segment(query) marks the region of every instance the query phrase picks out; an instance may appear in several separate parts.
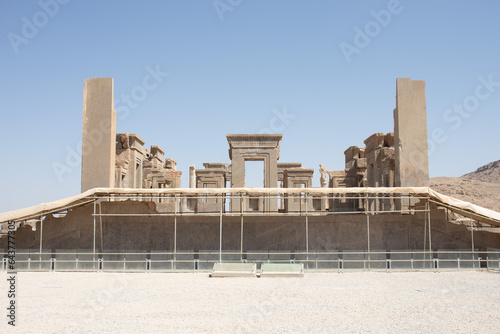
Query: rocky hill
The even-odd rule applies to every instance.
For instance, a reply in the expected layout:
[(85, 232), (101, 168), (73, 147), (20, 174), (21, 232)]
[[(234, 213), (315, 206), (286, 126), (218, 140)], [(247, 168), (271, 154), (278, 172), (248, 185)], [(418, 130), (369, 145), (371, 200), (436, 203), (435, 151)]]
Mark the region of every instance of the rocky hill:
[(431, 178), (430, 183), (430, 187), (440, 193), (478, 205), (487, 208), (500, 212), (500, 159), (481, 167), (475, 171), (464, 175), (460, 177), (441, 177)]
[(489, 163), (479, 168), (475, 171), (464, 175), (460, 178), (466, 179), (492, 183), (500, 183), (500, 160)]

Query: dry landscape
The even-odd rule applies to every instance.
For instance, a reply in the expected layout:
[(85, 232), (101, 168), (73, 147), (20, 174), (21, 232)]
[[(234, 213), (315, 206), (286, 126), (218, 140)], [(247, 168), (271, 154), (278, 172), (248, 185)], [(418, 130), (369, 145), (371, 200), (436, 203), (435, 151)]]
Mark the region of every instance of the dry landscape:
[[(0, 300), (4, 314), (0, 326), (0, 333), (217, 333), (498, 333), (500, 322), (500, 273), (481, 271), (441, 272), (373, 272), (313, 273), (300, 278), (209, 278), (207, 273), (152, 274), (74, 273), (19, 273), (18, 278), (18, 324), (14, 330), (7, 325), (6, 310), (7, 296), (2, 292)], [(7, 291), (6, 274), (1, 274), (0, 290)]]
[[(434, 272), (387, 272), (367, 272), (325, 273), (308, 273), (302, 278), (209, 278), (207, 273), (150, 274), (144, 273), (18, 273), (17, 278), (17, 324), (15, 328), (7, 324), (7, 272), (0, 275), (1, 303), (4, 314), (0, 327), (0, 333), (129, 333), (146, 332), (179, 333), (399, 333), (499, 333), (500, 324), (500, 272), (486, 271)], [(480, 168), (475, 172), (456, 178), (431, 178), (431, 187), (439, 192), (495, 210), (500, 212), (500, 160)]]
[(434, 190), (443, 194), (459, 199), (490, 209), (500, 212), (500, 159), (481, 167), (475, 171), (464, 175), (460, 177), (441, 177), (431, 178), (430, 183), (430, 187)]

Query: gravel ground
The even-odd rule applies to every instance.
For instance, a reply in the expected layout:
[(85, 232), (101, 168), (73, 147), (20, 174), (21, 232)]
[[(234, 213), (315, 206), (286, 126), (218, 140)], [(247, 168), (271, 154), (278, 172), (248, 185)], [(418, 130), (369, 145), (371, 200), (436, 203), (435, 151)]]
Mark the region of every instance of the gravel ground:
[(0, 333), (232, 333), (463, 333), (500, 333), (500, 272), (415, 272), (385, 273), (381, 272), (311, 273), (302, 278), (210, 278), (204, 273), (157, 274), (71, 273), (19, 273), (16, 299), (17, 323), (15, 328), (7, 324), (7, 274), (2, 272), (0, 288), (2, 316), (0, 326)]

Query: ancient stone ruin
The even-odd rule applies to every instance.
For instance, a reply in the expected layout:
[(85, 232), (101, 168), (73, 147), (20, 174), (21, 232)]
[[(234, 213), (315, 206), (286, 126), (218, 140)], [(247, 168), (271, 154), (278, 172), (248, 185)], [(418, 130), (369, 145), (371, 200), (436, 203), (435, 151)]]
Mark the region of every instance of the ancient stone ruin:
[[(474, 268), (486, 265), (480, 259), (491, 258), (499, 247), (500, 213), (447, 197), (429, 189), (425, 81), (398, 78), (396, 82), (396, 107), (394, 111), (394, 132), (373, 134), (364, 141), (365, 147), (351, 146), (345, 150), (345, 169), (329, 170), (321, 163), (318, 175), (322, 187), (312, 188), (314, 170), (303, 167), (300, 162), (280, 162), (280, 144), (287, 144), (281, 134), (227, 134), (229, 162), (208, 162), (198, 169), (192, 164), (189, 169), (189, 188), (181, 188), (181, 172), (176, 169), (177, 162), (156, 145), (147, 147), (139, 135), (132, 133), (116, 133), (116, 112), (113, 106), (113, 78), (92, 78), (84, 81), (81, 195), (48, 204), (1, 214), (0, 222), (15, 221), (18, 247), (26, 251), (24, 261), (19, 260), (25, 269), (112, 270), (207, 270), (217, 262), (268, 262), (303, 263), (307, 269), (392, 268), (413, 269), (450, 265)], [(263, 165), (263, 188), (250, 188), (245, 185), (245, 164), (249, 161), (261, 161)], [(470, 219), (470, 225), (456, 224), (450, 217), (457, 214)], [(0, 246), (6, 248), (6, 239), (1, 237)], [(67, 266), (63, 265), (65, 256), (69, 258)]]
[[(112, 105), (113, 93), (113, 83), (111, 78), (94, 78), (85, 80), (84, 99), (83, 150), (82, 169), (82, 192), (98, 187), (150, 189), (159, 188), (180, 188), (181, 172), (176, 170), (176, 161), (165, 157), (165, 152), (159, 147), (154, 145), (149, 149), (144, 147), (145, 142), (136, 134), (116, 133), (116, 115)], [(365, 147), (350, 146), (345, 152), (345, 170), (329, 171), (321, 164), (321, 187), (339, 188), (352, 187), (420, 187), (429, 185), (425, 91), (425, 82), (399, 77), (396, 89), (396, 108), (394, 112), (395, 133), (374, 133), (365, 140)], [(190, 168), (190, 188), (245, 188), (245, 161), (264, 161), (264, 188), (311, 188), (314, 170), (303, 168), (301, 163), (278, 163), (282, 135), (230, 134), (227, 138), (231, 163), (204, 163), (204, 169), (196, 169), (192, 164)], [(276, 212), (280, 209), (292, 210), (295, 206), (289, 201), (247, 200), (246, 207), (257, 211)], [(340, 204), (337, 200), (331, 199), (326, 203), (314, 201), (309, 210), (323, 210)], [(395, 201), (374, 202), (379, 210), (379, 205), (390, 210)], [(348, 201), (349, 205), (357, 205), (356, 209), (363, 210), (362, 201)], [(231, 203), (232, 210), (236, 210), (241, 204), (236, 200)]]

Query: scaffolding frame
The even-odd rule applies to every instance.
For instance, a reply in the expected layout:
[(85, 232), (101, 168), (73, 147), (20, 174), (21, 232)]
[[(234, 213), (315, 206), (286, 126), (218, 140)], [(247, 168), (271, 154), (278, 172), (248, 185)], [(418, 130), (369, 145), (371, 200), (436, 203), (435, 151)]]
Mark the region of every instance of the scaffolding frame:
[[(174, 245), (172, 263), (177, 262), (177, 241), (178, 217), (189, 216), (219, 216), (219, 262), (223, 262), (223, 254), (227, 253), (223, 248), (223, 217), (240, 216), (240, 260), (244, 261), (244, 217), (277, 215), (284, 216), (304, 217), (305, 243), (305, 261), (308, 265), (312, 261), (310, 257), (309, 238), (309, 217), (316, 216), (353, 214), (366, 216), (367, 250), (365, 260), (370, 270), (371, 255), (376, 253), (371, 251), (370, 238), (370, 216), (380, 214), (403, 214), (424, 212), (424, 246), (423, 253), (430, 268), (436, 268), (436, 260), (433, 256), (431, 226), (431, 202), (449, 209), (446, 205), (435, 201), (430, 196), (396, 193), (392, 194), (382, 193), (382, 197), (377, 193), (343, 193), (342, 200), (350, 200), (363, 201), (365, 209), (361, 211), (354, 210), (341, 210), (335, 211), (334, 207), (323, 211), (310, 208), (308, 203), (313, 199), (326, 200), (334, 200), (341, 197), (336, 197), (334, 188), (329, 195), (304, 192), (304, 189), (287, 189), (286, 195), (299, 200), (300, 204), (298, 211), (288, 212), (281, 210), (275, 212), (265, 211), (250, 211), (245, 205), (245, 199), (251, 198), (261, 198), (265, 201), (283, 200), (283, 189), (278, 189), (276, 194), (263, 193), (257, 189), (255, 193), (249, 191), (230, 194), (226, 188), (210, 190), (218, 190), (218, 194), (208, 194), (201, 191), (197, 194), (174, 193), (163, 194), (153, 193), (147, 194), (143, 192), (135, 194), (127, 193), (105, 194), (94, 193), (73, 206), (69, 205), (58, 211), (56, 210), (47, 213), (56, 213), (70, 210), (74, 207), (93, 203), (93, 225), (92, 266), (93, 270), (99, 270), (102, 266), (102, 255), (105, 249), (103, 242), (103, 217), (139, 217), (143, 216), (152, 217), (157, 216), (161, 217), (174, 216)], [(112, 202), (126, 201), (124, 200), (138, 201), (142, 202), (147, 201), (167, 202), (173, 200), (173, 212), (143, 213), (103, 213), (102, 203), (107, 201)], [(423, 202), (423, 206), (403, 209), (398, 209), (394, 206), (391, 210), (377, 209), (369, 204), (370, 201), (380, 202), (388, 199), (395, 200), (407, 200), (413, 198)], [(219, 203), (217, 212), (203, 212), (185, 211), (181, 204), (185, 198), (196, 201), (200, 200), (213, 199)], [(39, 262), (43, 263), (43, 224), (45, 213), (38, 216), (40, 224)], [(226, 199), (241, 201), (239, 210), (232, 212), (226, 210)], [(473, 218), (470, 214), (471, 248), (471, 255), (474, 260), (477, 251), (474, 247), (474, 233)], [(97, 224), (99, 224), (100, 236), (100, 249), (97, 251)], [(342, 268), (341, 261), (339, 257), (339, 268)], [(335, 251), (330, 253), (335, 256)]]
[[(227, 195), (223, 189), (220, 194), (216, 195), (199, 194), (198, 196), (191, 194), (187, 197), (191, 200), (204, 200), (211, 199), (218, 200), (219, 206), (218, 212), (179, 212), (179, 205), (185, 195), (180, 194), (158, 195), (150, 195), (145, 198), (149, 201), (165, 201), (172, 198), (174, 202), (174, 212), (150, 213), (103, 213), (102, 206), (103, 201), (113, 201), (136, 200), (141, 201), (145, 199), (144, 195), (117, 194), (100, 196), (96, 196), (93, 215), (94, 225), (93, 258), (97, 261), (96, 244), (96, 217), (100, 221), (101, 257), (104, 251), (102, 231), (102, 217), (155, 217), (174, 216), (174, 235), (173, 262), (177, 262), (177, 234), (178, 224), (177, 217), (182, 216), (219, 216), (219, 262), (223, 262), (223, 222), (225, 216), (240, 216), (240, 258), (243, 262), (244, 246), (244, 216), (268, 216), (272, 214), (279, 216), (304, 216), (305, 241), (306, 245), (305, 254), (305, 260), (308, 265), (310, 261), (309, 234), (309, 216), (317, 216), (354, 214), (366, 216), (368, 269), (369, 269), (371, 249), (370, 244), (370, 216), (378, 214), (395, 214), (408, 213), (408, 209), (378, 210), (369, 209), (368, 201), (380, 201), (389, 199), (396, 200), (408, 200), (412, 195), (382, 196), (375, 194), (369, 194), (354, 196), (343, 196), (343, 200), (364, 200), (367, 210), (363, 211), (346, 210), (342, 211), (310, 211), (308, 205), (311, 194), (301, 192), (299, 188), (294, 194), (304, 198), (298, 197), (301, 203), (299, 212), (245, 211), (246, 197), (259, 198), (263, 196), (263, 200), (274, 200), (278, 201), (282, 199), (281, 194), (271, 195), (259, 195), (243, 193)], [(411, 213), (426, 212), (424, 226), (429, 226), (429, 249), (424, 251), (429, 257), (429, 263), (432, 256), (432, 249), (430, 235), (430, 213), (429, 196), (417, 198), (425, 201), (424, 209), (412, 208)], [(240, 205), (239, 212), (226, 212), (224, 202), (228, 197), (239, 200)], [(428, 234), (424, 232), (424, 239)]]

